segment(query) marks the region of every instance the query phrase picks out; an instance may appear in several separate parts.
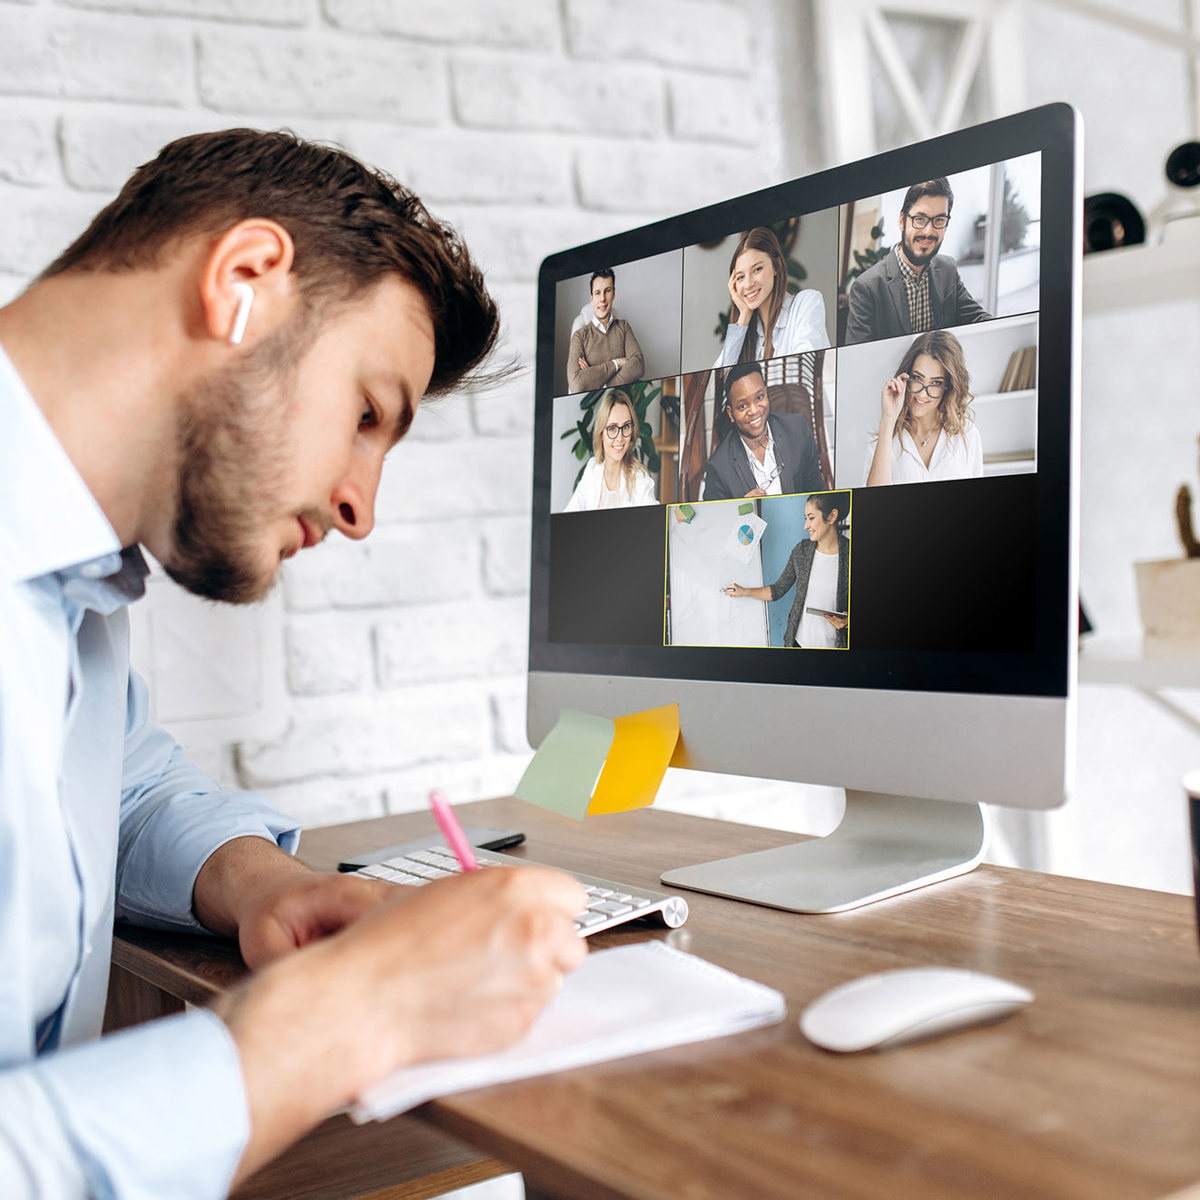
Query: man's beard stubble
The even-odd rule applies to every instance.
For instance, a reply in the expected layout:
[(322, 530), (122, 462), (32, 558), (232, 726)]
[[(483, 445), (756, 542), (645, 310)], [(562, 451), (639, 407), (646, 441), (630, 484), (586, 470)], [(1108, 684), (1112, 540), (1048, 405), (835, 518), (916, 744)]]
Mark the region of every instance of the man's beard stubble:
[(903, 246), (905, 254), (910, 264), (915, 267), (924, 267), (940, 252), (941, 242), (940, 238), (931, 249), (925, 253), (918, 253), (913, 242), (913, 235), (906, 232), (903, 239)]
[(289, 425), (292, 375), (311, 325), (300, 313), (236, 363), (213, 372), (178, 399), (177, 446), (179, 469), (172, 551), (163, 568), (172, 579), (192, 593), (211, 600), (242, 604), (260, 601), (274, 585), (279, 559), (264, 571), (263, 529), (274, 514), (271, 505), (282, 502), (290, 451), (286, 435)]

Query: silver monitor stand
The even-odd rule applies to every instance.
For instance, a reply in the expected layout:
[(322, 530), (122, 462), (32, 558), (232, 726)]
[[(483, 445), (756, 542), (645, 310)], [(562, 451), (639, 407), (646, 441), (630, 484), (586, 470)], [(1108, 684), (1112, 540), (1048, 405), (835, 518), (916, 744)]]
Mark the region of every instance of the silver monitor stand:
[(847, 789), (845, 815), (837, 828), (825, 837), (672, 870), (660, 876), (664, 884), (802, 913), (830, 913), (848, 910), (969, 872), (981, 862), (987, 841), (987, 815), (980, 804), (960, 803)]

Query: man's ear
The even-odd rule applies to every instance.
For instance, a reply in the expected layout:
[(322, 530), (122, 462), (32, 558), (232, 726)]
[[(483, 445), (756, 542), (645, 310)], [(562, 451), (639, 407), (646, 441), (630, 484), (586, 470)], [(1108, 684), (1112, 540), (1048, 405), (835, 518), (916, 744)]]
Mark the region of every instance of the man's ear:
[[(297, 301), (295, 282), (291, 274), (294, 257), (294, 244), (288, 231), (273, 220), (253, 218), (238, 222), (213, 243), (201, 265), (199, 296), (205, 332), (214, 339), (235, 344), (252, 345), (279, 329), (290, 317)], [(247, 320), (246, 286), (254, 292)], [(235, 342), (230, 335), (240, 332)]]

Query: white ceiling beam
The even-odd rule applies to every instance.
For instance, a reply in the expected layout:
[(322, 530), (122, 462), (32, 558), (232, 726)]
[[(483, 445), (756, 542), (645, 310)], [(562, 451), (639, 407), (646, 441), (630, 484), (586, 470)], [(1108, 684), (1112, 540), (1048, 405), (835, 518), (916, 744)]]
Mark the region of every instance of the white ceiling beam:
[(1026, 52), (1019, 0), (1007, 0), (1002, 4), (996, 6), (992, 14), (987, 47), (992, 114), (998, 116), (1023, 110), (1028, 104), (1025, 67)]
[(1200, 53), (1200, 38), (1195, 34), (1196, 27), (1190, 32), (1178, 26), (1168, 26), (1089, 0), (1039, 0), (1044, 4), (1083, 15), (1100, 22), (1137, 34), (1146, 39), (1171, 49), (1196, 55)]
[(865, 85), (865, 73), (870, 53), (858, 0), (817, 0), (816, 10), (818, 44), (823, 47), (827, 102), (827, 117), (831, 133), (831, 150), (835, 162), (845, 162), (870, 155), (876, 151), (876, 133), (870, 86)]

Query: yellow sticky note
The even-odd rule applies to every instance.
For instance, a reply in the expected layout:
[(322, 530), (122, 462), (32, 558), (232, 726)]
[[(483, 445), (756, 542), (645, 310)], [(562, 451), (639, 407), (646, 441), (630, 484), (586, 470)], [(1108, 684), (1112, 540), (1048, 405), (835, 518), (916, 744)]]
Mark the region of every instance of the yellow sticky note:
[(617, 718), (614, 722), (614, 738), (587, 810), (588, 814), (621, 812), (647, 806), (653, 803), (678, 740), (679, 730), (678, 704), (673, 704)]

